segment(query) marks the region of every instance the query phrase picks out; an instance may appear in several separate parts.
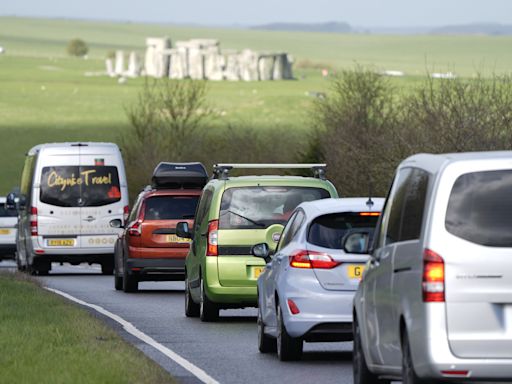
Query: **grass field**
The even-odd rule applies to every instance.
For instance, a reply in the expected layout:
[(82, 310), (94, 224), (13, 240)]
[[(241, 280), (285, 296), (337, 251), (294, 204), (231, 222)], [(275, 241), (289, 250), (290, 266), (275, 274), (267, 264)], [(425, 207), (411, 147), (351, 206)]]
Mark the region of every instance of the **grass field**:
[[(58, 20), (0, 17), (0, 45), (6, 49), (6, 54), (0, 56), (0, 150), (6, 165), (0, 169), (0, 193), (4, 193), (18, 183), (24, 154), (31, 146), (42, 142), (80, 140), (117, 141), (127, 126), (125, 108), (135, 101), (136, 96), (143, 83), (143, 79), (129, 80), (124, 84), (118, 84), (116, 79), (104, 77), (86, 77), (84, 73), (104, 70), (104, 57), (113, 49), (137, 50), (143, 53), (145, 36), (169, 36), (173, 40), (196, 38), (218, 38), (223, 48), (268, 50), (289, 52), (295, 57), (297, 80), (278, 82), (210, 82), (209, 87), (209, 101), (219, 114), (207, 124), (212, 129), (220, 129), (228, 125), (256, 127), (264, 134), (265, 130), (290, 129), (305, 133), (310, 129), (312, 97), (307, 92), (326, 92), (329, 82), (321, 77), (319, 68), (327, 66), (335, 70), (353, 67), (355, 63), (379, 69), (402, 70), (410, 76), (391, 80), (399, 87), (407, 89), (417, 84), (427, 71), (452, 71), (463, 76), (471, 76), (477, 71), (487, 73), (509, 73), (512, 60), (512, 37), (468, 36), (397, 36), (275, 32), (247, 30), (180, 27), (151, 24), (117, 23), (68, 20)], [(79, 36), (91, 46), (88, 60), (66, 57), (65, 49), (68, 40)]]
[(166, 371), (119, 337), (115, 332), (85, 311), (48, 292), (43, 291), (33, 282), (25, 281), (26, 277), (16, 277), (11, 274), (0, 274), (0, 362), (1, 370), (0, 383), (163, 383), (176, 383)]

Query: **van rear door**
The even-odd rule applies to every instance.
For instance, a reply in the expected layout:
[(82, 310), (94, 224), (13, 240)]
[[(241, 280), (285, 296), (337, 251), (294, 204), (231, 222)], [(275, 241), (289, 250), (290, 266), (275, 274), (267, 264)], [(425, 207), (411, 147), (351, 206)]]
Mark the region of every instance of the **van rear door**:
[(439, 251), (445, 262), (445, 295), (447, 314), (447, 327), (450, 346), (455, 355), (464, 358), (512, 358), (512, 198), (512, 169), (464, 173), (457, 178), (451, 190), (444, 224), (447, 232), (442, 251)]
[(54, 156), (46, 163), (53, 164), (62, 162), (66, 163), (61, 165), (42, 166), (39, 188), (33, 188), (37, 203), (35, 207), (30, 207), (32, 217), (31, 221), (37, 220), (37, 230), (43, 247), (56, 248), (79, 248), (80, 222), (80, 214), (79, 201), (80, 197), (79, 174), (78, 156), (61, 156), (63, 157)]
[(80, 204), (81, 208), (80, 223), (80, 240), (81, 247), (94, 248), (113, 248), (119, 230), (110, 226), (110, 220), (123, 218), (124, 207), (127, 203), (126, 188), (124, 177), (124, 172), (119, 155), (115, 152), (107, 153), (96, 150), (92, 147), (80, 147), (80, 159), (81, 191)]

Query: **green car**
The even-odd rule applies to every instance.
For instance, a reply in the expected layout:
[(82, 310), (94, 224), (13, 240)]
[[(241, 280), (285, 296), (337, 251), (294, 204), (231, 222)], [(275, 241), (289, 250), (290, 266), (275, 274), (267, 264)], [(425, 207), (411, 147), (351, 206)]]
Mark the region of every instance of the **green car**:
[[(338, 197), (336, 189), (325, 177), (325, 164), (288, 164), (284, 165), (246, 164), (217, 164), (215, 168), (213, 177), (204, 188), (197, 208), (194, 225), (191, 229), (186, 222), (177, 223), (177, 236), (193, 239), (185, 264), (185, 312), (188, 317), (200, 317), (202, 321), (214, 321), (218, 319), (219, 309), (253, 307), (257, 307), (257, 278), (266, 266), (263, 259), (252, 256), (251, 249), (254, 244), (265, 242), (276, 246), (284, 226), (293, 211), (301, 202)], [(246, 176), (232, 177), (228, 174), (232, 168), (312, 168), (315, 177), (285, 176)]]

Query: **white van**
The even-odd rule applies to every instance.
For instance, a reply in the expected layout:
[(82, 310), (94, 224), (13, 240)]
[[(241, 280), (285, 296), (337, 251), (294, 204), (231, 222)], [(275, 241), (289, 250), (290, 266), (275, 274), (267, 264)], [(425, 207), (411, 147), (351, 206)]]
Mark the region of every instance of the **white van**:
[(19, 224), (16, 259), (19, 269), (27, 269), (30, 273), (47, 274), (51, 268), (51, 262), (68, 262), (74, 265), (84, 262), (101, 264), (103, 274), (112, 274), (114, 246), (120, 230), (111, 226), (111, 220), (118, 219), (125, 221), (128, 213), (128, 192), (124, 166), (120, 151), (115, 143), (65, 143), (43, 144), (33, 147), (27, 154), (21, 180), (19, 203)]

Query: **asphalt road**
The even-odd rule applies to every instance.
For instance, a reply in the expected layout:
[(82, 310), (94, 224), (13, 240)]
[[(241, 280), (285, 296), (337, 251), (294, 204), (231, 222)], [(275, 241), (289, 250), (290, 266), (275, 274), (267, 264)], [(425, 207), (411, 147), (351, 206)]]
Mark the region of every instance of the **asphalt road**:
[[(285, 363), (278, 361), (275, 354), (266, 355), (259, 353), (257, 348), (256, 309), (222, 310), (220, 321), (216, 323), (203, 323), (198, 319), (187, 319), (184, 314), (184, 284), (180, 282), (141, 282), (139, 293), (127, 294), (114, 289), (113, 276), (102, 276), (99, 267), (91, 266), (71, 266), (54, 264), (49, 276), (40, 277), (45, 286), (59, 290), (91, 304), (97, 305), (121, 317), (155, 340), (203, 370), (219, 383), (278, 383), (285, 382), (297, 384), (304, 383), (340, 384), (352, 383), (351, 343), (305, 343), (304, 354), (302, 361)], [(160, 352), (125, 332), (119, 324), (91, 310), (96, 315), (108, 322), (124, 337), (161, 365), (182, 383), (200, 383), (196, 377)], [(0, 265), (3, 269), (14, 264), (4, 261)]]

